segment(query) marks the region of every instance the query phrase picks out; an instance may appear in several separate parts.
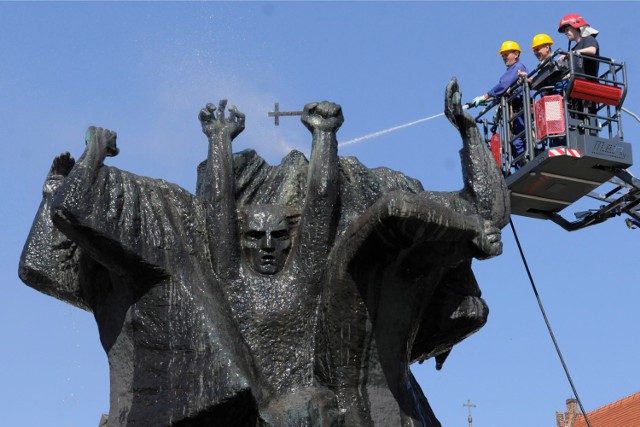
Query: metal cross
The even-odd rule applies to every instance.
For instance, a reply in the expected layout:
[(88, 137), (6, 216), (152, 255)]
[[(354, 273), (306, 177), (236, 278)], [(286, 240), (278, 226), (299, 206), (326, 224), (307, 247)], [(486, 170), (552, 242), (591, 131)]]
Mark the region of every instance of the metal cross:
[(274, 117), (274, 122), (277, 127), (279, 124), (279, 117), (282, 116), (299, 116), (303, 114), (303, 111), (288, 111), (283, 112), (279, 110), (279, 103), (275, 101), (274, 107), (274, 111), (272, 112), (268, 112), (268, 116), (270, 117)]
[(468, 402), (462, 405), (468, 407), (468, 419), (469, 427), (472, 427), (472, 422), (471, 409), (472, 407), (476, 407), (477, 405), (471, 403), (471, 402), (468, 398)]

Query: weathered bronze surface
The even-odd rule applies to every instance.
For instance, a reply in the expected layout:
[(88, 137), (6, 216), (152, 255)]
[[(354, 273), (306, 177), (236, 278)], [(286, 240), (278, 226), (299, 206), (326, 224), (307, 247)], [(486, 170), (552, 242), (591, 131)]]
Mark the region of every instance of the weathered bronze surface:
[(86, 135), (87, 148), (77, 162), (67, 153), (57, 156), (46, 179), (43, 197), (20, 261), (19, 275), (29, 286), (94, 313), (110, 366), (111, 396), (108, 426), (440, 426), (410, 370), (410, 363), (435, 356), (439, 368), (453, 346), (485, 324), (489, 312), (471, 270), (471, 261), (501, 254), (500, 229), (509, 221), (508, 189), (471, 116), (463, 112), (455, 78), (446, 89), (445, 114), (462, 135), (463, 189), (457, 192), (426, 192), (418, 181), (386, 168), (368, 169), (354, 157), (338, 158), (336, 133), (344, 120), (340, 106), (330, 102), (306, 104), (301, 120), (313, 135), (310, 159), (294, 150), (277, 166), (270, 166), (252, 150), (232, 154), (231, 143), (244, 130), (244, 115), (224, 102), (202, 108), (199, 118), (209, 143), (208, 159), (199, 166), (196, 195), (166, 181), (142, 177), (103, 164), (105, 157), (118, 155), (115, 132), (91, 126)]

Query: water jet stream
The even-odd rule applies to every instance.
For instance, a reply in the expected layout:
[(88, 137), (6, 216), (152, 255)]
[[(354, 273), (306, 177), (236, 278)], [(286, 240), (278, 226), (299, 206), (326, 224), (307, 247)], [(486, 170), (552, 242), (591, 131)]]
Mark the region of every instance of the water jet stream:
[(444, 113), (440, 113), (435, 115), (407, 123), (382, 130), (369, 134), (352, 139), (338, 144), (338, 147), (342, 147), (355, 144), (363, 141), (369, 139), (373, 138), (404, 128), (428, 121), (444, 115)]

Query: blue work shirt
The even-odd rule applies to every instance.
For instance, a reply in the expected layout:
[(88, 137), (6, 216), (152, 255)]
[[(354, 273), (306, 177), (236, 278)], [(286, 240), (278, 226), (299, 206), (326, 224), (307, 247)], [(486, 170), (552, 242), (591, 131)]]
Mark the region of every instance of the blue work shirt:
[(517, 81), (518, 77), (518, 71), (523, 71), (526, 73), (528, 73), (526, 66), (519, 60), (515, 62), (515, 63), (508, 67), (506, 71), (501, 77), (498, 84), (496, 85), (490, 90), (486, 93), (491, 97), (497, 98), (502, 95), (513, 83)]

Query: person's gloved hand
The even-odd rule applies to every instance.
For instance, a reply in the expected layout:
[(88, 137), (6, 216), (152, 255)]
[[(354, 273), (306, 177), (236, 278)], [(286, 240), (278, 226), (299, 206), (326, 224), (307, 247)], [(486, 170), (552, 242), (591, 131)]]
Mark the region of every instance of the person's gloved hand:
[(471, 101), (470, 106), (475, 107), (477, 107), (486, 103), (486, 99), (485, 99), (484, 95), (481, 95), (476, 97)]

